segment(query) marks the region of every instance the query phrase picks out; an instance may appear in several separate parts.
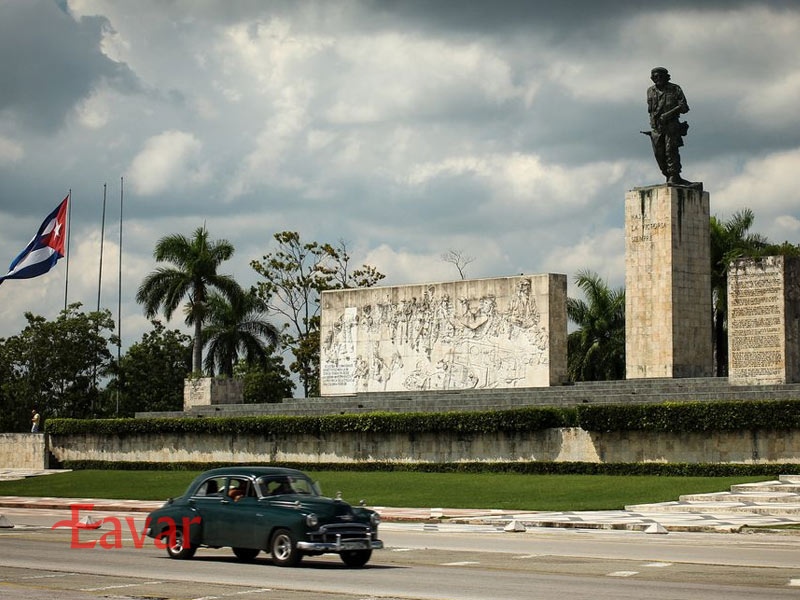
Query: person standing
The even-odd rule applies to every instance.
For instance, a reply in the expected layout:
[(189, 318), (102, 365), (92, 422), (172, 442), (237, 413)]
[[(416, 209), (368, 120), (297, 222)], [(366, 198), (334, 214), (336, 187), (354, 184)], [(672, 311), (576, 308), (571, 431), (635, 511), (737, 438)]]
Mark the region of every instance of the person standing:
[(32, 416), (31, 421), (32, 425), (31, 429), (31, 433), (38, 433), (39, 431), (40, 420), (40, 416), (35, 407), (32, 411)]
[(681, 87), (670, 82), (670, 74), (665, 67), (656, 67), (651, 70), (651, 80), (655, 84), (647, 89), (647, 102), (650, 119), (651, 131), (646, 133), (650, 136), (654, 154), (659, 167), (669, 184), (685, 185), (691, 184), (680, 176), (682, 168), (680, 160), (679, 149), (688, 130), (688, 124), (679, 120), (680, 115), (689, 112), (688, 104)]

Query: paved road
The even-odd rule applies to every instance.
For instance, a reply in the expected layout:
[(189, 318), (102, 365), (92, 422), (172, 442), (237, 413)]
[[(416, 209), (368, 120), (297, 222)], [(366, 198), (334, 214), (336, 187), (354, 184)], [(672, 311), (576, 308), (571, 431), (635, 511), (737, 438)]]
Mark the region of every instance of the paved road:
[[(461, 600), (522, 599), (688, 599), (719, 600), (800, 598), (800, 539), (796, 536), (713, 534), (672, 534), (654, 537), (639, 533), (568, 530), (536, 530), (518, 534), (502, 533), (492, 528), (459, 526), (425, 531), (422, 524), (384, 524), (381, 534), (389, 549), (375, 554), (368, 569), (347, 570), (335, 556), (307, 559), (299, 569), (279, 569), (263, 556), (250, 565), (236, 562), (229, 550), (202, 549), (193, 561), (171, 561), (148, 540), (143, 549), (135, 549), (128, 533), (121, 550), (77, 550), (69, 548), (70, 530), (50, 531), (50, 524), (69, 516), (66, 512), (7, 508), (4, 513), (21, 527), (0, 531), (0, 597), (13, 599), (62, 598), (70, 600), (153, 597), (186, 600), (221, 598), (344, 600), (384, 598), (395, 599), (457, 599)], [(81, 541), (98, 539), (109, 531), (81, 532)], [(140, 525), (142, 514), (117, 515), (135, 517)]]

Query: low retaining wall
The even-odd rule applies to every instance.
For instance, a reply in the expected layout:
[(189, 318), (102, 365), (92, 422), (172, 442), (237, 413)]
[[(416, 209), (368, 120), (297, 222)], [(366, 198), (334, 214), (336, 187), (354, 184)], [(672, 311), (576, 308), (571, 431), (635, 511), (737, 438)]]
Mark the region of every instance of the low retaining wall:
[(110, 437), (98, 434), (50, 435), (50, 451), (58, 461), (73, 460), (172, 462), (184, 461), (203, 462), (360, 462), (365, 461), (398, 462), (533, 461), (616, 463), (649, 462), (678, 463), (800, 463), (800, 430), (786, 431), (767, 430), (676, 434), (629, 431), (605, 433), (588, 432), (578, 428), (559, 428), (533, 432), (468, 435), (452, 433), (396, 434), (355, 433), (333, 433), (320, 436), (294, 435), (267, 437), (256, 435), (166, 434), (159, 433)]
[(47, 460), (48, 456), (46, 448), (46, 436), (41, 434), (21, 433), (0, 433), (0, 468), (44, 469), (48, 467)]

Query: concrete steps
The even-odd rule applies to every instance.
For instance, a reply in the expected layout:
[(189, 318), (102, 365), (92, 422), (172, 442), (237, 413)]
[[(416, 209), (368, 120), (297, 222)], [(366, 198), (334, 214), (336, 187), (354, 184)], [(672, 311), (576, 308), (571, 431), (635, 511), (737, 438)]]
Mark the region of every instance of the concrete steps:
[(430, 412), (500, 410), (523, 407), (551, 406), (566, 407), (590, 404), (612, 404), (627, 403), (636, 404), (693, 401), (701, 402), (800, 399), (800, 384), (753, 386), (730, 386), (726, 378), (691, 378), (687, 379), (649, 379), (601, 382), (584, 382), (571, 385), (537, 388), (430, 391), (374, 392), (316, 398), (291, 398), (272, 404), (233, 404), (196, 407), (186, 412), (157, 412), (137, 413), (137, 417), (228, 416), (280, 415), (316, 415), (376, 412)]
[(747, 513), (760, 515), (789, 516), (800, 519), (800, 475), (781, 475), (779, 480), (746, 484), (738, 484), (731, 487), (731, 491), (705, 494), (692, 494), (680, 496), (678, 501), (626, 506), (625, 510), (637, 512), (661, 512), (670, 513), (677, 512), (727, 514)]

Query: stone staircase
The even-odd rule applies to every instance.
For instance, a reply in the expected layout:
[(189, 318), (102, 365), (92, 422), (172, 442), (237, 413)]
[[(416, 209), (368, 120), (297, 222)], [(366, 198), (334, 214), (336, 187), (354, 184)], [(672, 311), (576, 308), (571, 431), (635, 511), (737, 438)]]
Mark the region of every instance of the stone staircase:
[(143, 412), (135, 414), (137, 418), (151, 417), (297, 415), (349, 414), (371, 412), (430, 412), (496, 410), (535, 406), (574, 406), (584, 404), (655, 403), (667, 401), (726, 401), (800, 399), (800, 384), (749, 386), (731, 386), (726, 378), (688, 378), (684, 379), (644, 379), (602, 382), (582, 382), (571, 385), (531, 388), (435, 391), (376, 392), (314, 398), (290, 398), (274, 404), (236, 404), (197, 406), (185, 412)]
[(742, 513), (800, 518), (800, 475), (781, 475), (777, 481), (771, 481), (733, 485), (730, 492), (682, 495), (677, 501), (626, 506), (625, 510), (634, 512), (689, 513), (735, 514)]

